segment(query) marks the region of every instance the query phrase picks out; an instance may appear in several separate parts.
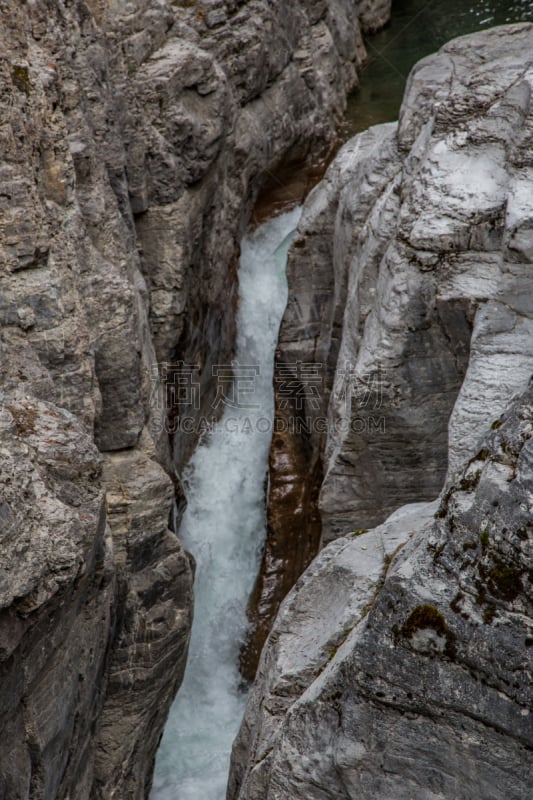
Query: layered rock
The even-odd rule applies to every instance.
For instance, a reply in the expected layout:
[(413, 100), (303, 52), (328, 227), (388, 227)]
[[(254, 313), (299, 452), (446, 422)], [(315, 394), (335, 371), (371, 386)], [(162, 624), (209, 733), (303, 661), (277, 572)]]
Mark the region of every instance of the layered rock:
[[(340, 538), (325, 548), (285, 601), (262, 658), (258, 677), (236, 747), (228, 797), (252, 800), (359, 798), (445, 798), (464, 800), (474, 797), (528, 799), (533, 749), (530, 672), (533, 623), (531, 596), (531, 514), (533, 406), (533, 386), (509, 409), (455, 483), (447, 486), (434, 520), (427, 520), (428, 507), (391, 517), (387, 524), (354, 539)], [(388, 537), (404, 538), (405, 522), (413, 534), (391, 563), (386, 557)]]
[(271, 764), (270, 755), (277, 742), (280, 728), (290, 708), (321, 673), (358, 623), (367, 613), (385, 578), (387, 567), (393, 556), (435, 513), (436, 507), (434, 503), (408, 506), (395, 513), (382, 525), (370, 532), (355, 532), (348, 538), (340, 538), (322, 551), (300, 578), (281, 606), (251, 691), (240, 733), (233, 750), (233, 765), (228, 792), (228, 797), (261, 798), (268, 784)]
[(95, 759), (95, 747), (88, 733), (101, 713), (106, 690), (115, 578), (112, 537), (106, 525), (105, 496), (101, 483), (101, 456), (74, 416), (47, 402), (7, 396), (0, 415), (1, 485), (0, 517), (2, 537), (1, 610), (1, 684), (2, 747), (0, 753), (0, 792), (3, 797), (57, 797), (65, 780), (79, 787), (79, 797), (89, 797)]
[[(155, 748), (184, 667), (192, 610), (192, 567), (170, 527), (174, 475), (166, 421), (165, 378), (173, 375), (161, 362), (181, 361), (201, 376), (203, 410), (214, 394), (210, 364), (230, 362), (233, 338), (237, 241), (266, 175), (324, 151), (330, 145), (364, 51), (360, 34), (385, 20), (388, 3), (365, 3), (359, 10), (346, 0), (169, 2), (162, 0), (52, 2), (36, 0), (22, 4), (8, 0), (2, 10), (0, 209), (0, 369), (5, 475), (0, 491), (0, 529), (7, 556), (1, 612), (7, 630), (0, 695), (9, 746), (2, 754), (0, 792), (10, 797), (142, 798), (147, 794)], [(177, 468), (187, 459), (196, 438), (175, 437)]]
[[(334, 378), (342, 330), (350, 258), (347, 252), (351, 238), (351, 225), (361, 227), (368, 212), (368, 206), (398, 171), (397, 149), (394, 144), (394, 126), (386, 126), (378, 131), (372, 129), (344, 147), (305, 204), (296, 239), (288, 260), (289, 301), (281, 326), (276, 361), (275, 397), (276, 401), (275, 430), (270, 455), (267, 540), (259, 576), (251, 601), (249, 616), (253, 627), (247, 662), (252, 677), (262, 647), (281, 601), (316, 554), (320, 546), (323, 524), (318, 502), (324, 475), (323, 452), (326, 439), (328, 402)], [(371, 181), (364, 183), (366, 169), (373, 175)], [(340, 207), (341, 199), (351, 209), (345, 213)], [(379, 147), (388, 132), (387, 146)], [(354, 156), (358, 158), (355, 175), (353, 170)]]
[[(234, 753), (229, 798), (451, 798), (527, 796), (527, 753), (532, 741), (526, 681), (531, 609), (527, 593), (530, 563), (530, 393), (509, 412), (510, 403), (526, 389), (532, 373), (533, 309), (531, 304), (532, 204), (532, 26), (520, 24), (456, 40), (416, 66), (408, 83), (398, 125), (378, 126), (348, 142), (306, 203), (288, 265), (290, 297), (281, 332), (278, 357), (277, 418), (285, 433), (272, 442), (269, 535), (256, 599), (257, 609), (273, 614), (287, 590), (282, 553), (291, 553), (295, 542), (308, 542), (307, 558), (324, 542), (332, 541), (286, 599), (260, 662), (258, 676)], [(441, 511), (429, 526), (421, 516), (410, 524), (416, 534), (376, 587), (368, 608), (367, 578), (355, 576), (351, 598), (361, 619), (329, 663), (326, 649), (345, 637), (346, 619), (331, 599), (338, 581), (338, 553), (353, 552), (368, 535), (371, 549), (382, 529), (356, 539), (337, 538), (374, 527), (402, 504), (432, 500), (444, 486)], [(292, 417), (312, 421), (302, 434), (281, 423)]]
[[(173, 499), (172, 482), (159, 463), (170, 466), (170, 451), (165, 428), (155, 425), (158, 387), (150, 385), (150, 367), (155, 361), (143, 281), (131, 213), (120, 205), (106, 161), (117, 155), (118, 144), (112, 128), (117, 122), (105, 38), (87, 8), (35, 3), (3, 15), (3, 69), (2, 240), (1, 306), (2, 394), (9, 389), (21, 403), (45, 398), (58, 418), (68, 410), (86, 430), (76, 443), (81, 461), (96, 448), (109, 453), (100, 485), (101, 503), (110, 488), (99, 525), (86, 533), (87, 542), (77, 565), (91, 592), (72, 573), (64, 572), (64, 594), (72, 598), (60, 615), (52, 601), (35, 604), (28, 616), (30, 627), (48, 638), (39, 662), (32, 653), (42, 640), (33, 633), (21, 641), (5, 663), (5, 702), (13, 703), (23, 721), (12, 743), (27, 765), (7, 768), (7, 796), (55, 798), (71, 791), (78, 797), (108, 797), (113, 790), (125, 797), (143, 797), (165, 712), (182, 674), (192, 612), (192, 571), (188, 559), (168, 526)], [(28, 496), (25, 515), (30, 519), (38, 507), (41, 520), (28, 545), (28, 557), (37, 563), (53, 561), (60, 542), (57, 516)], [(38, 580), (30, 587), (18, 586), (12, 604), (2, 604), (3, 612), (16, 620), (28, 593), (41, 594)], [(112, 493), (122, 474), (117, 465), (121, 453), (146, 475), (129, 470), (118, 498)], [(97, 549), (106, 529), (110, 542), (105, 569), (89, 555)], [(54, 439), (36, 427), (40, 450), (54, 454)], [(8, 676), (28, 675), (17, 698), (11, 696)], [(59, 493), (70, 499), (69, 481), (58, 475)], [(117, 501), (125, 519), (123, 525), (116, 524)], [(93, 479), (81, 474), (79, 480), (89, 490)], [(65, 453), (67, 463), (76, 464), (75, 454)], [(155, 472), (158, 480), (152, 483), (145, 477)], [(24, 714), (35, 705), (38, 713)]]
[[(277, 363), (277, 418), (282, 435), (273, 439), (269, 504), (269, 539), (250, 617), (261, 620), (259, 635), (263, 638), (290, 583), (285, 566), (297, 545), (303, 567), (319, 549), (321, 531), (325, 542), (352, 530), (376, 525), (401, 504), (435, 498), (449, 469), (451, 475), (472, 455), (487, 424), (505, 408), (510, 396), (523, 389), (532, 371), (533, 320), (530, 300), (531, 226), (531, 87), (529, 49), (533, 36), (528, 25), (508, 27), (454, 41), (415, 67), (409, 81), (398, 125), (376, 126), (345, 145), (321, 182), (308, 198), (288, 263), (289, 303), (282, 325)], [(297, 418), (309, 421), (302, 432), (286, 421)]]

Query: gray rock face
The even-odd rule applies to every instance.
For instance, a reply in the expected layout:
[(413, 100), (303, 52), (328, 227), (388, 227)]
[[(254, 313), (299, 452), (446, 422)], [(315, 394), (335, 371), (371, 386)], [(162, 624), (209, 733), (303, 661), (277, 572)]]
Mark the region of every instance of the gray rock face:
[[(5, 0), (1, 17), (0, 108), (2, 127), (0, 162), (0, 378), (2, 469), (0, 504), (2, 644), (0, 650), (2, 726), (0, 795), (12, 798), (140, 799), (147, 795), (156, 745), (184, 668), (192, 611), (192, 566), (168, 525), (174, 496), (171, 450), (165, 426), (166, 406), (156, 363), (179, 360), (200, 368), (205, 407), (210, 405), (211, 364), (229, 362), (233, 346), (235, 271), (239, 237), (267, 174), (295, 160), (317, 156), (330, 145), (364, 51), (360, 33), (386, 21), (388, 3), (365, 3), (359, 11), (347, 0), (171, 2), (167, 0), (61, 2)], [(191, 435), (174, 440), (178, 468), (186, 460), (196, 441)]]
[[(247, 728), (256, 734), (243, 763), (238, 754), (246, 748), (246, 734), (238, 741), (234, 756), (246, 769), (233, 771), (233, 797), (320, 800), (339, 798), (450, 798), (468, 800), (475, 798), (526, 800), (530, 794), (533, 736), (531, 717), (531, 516), (533, 397), (532, 388), (504, 414), (500, 427), (486, 437), (482, 452), (468, 463), (458, 482), (447, 486), (434, 520), (428, 522), (425, 510), (409, 517), (414, 534), (388, 567), (366, 614), (354, 614), (355, 627), (342, 630), (346, 618), (330, 597), (340, 582), (340, 601), (344, 592), (338, 573), (347, 560), (346, 549), (368, 540), (371, 553), (384, 526), (354, 540), (340, 539), (328, 546), (285, 602), (262, 659), (260, 677), (247, 714)], [(345, 642), (320, 662), (315, 658), (314, 643), (335, 642), (335, 635)], [(356, 605), (368, 579), (355, 576), (356, 588), (349, 596)], [(362, 572), (366, 566), (367, 552), (357, 562)], [(395, 532), (394, 516), (386, 525)], [(290, 656), (283, 650), (290, 642)]]
[[(385, 573), (367, 616), (360, 620), (328, 663), (316, 657), (306, 632), (316, 619), (318, 644), (343, 640), (345, 619), (331, 597), (346, 537), (327, 546), (284, 603), (262, 657), (257, 680), (235, 748), (229, 799), (334, 798), (526, 798), (532, 761), (531, 692), (525, 677), (531, 669), (531, 609), (528, 591), (531, 564), (530, 485), (531, 389), (523, 397), (532, 373), (531, 253), (533, 233), (531, 141), (533, 124), (531, 101), (533, 26), (521, 24), (459, 39), (414, 67), (397, 125), (378, 126), (348, 142), (307, 201), (289, 261), (290, 299), (281, 332), (278, 365), (295, 372), (298, 362), (320, 366), (323, 381), (319, 403), (302, 381), (294, 396), (306, 397), (301, 416), (327, 420), (327, 428), (293, 436), (287, 448), (272, 453), (272, 462), (285, 459), (285, 474), (291, 474), (291, 457), (298, 455), (288, 489), (295, 492), (322, 466), (319, 502), (324, 542), (377, 525), (403, 503), (430, 500), (442, 490), (440, 510), (431, 525), (421, 516), (410, 524), (415, 534)], [(351, 603), (367, 590), (367, 578), (359, 575), (353, 582)], [(278, 395), (278, 418), (287, 414)], [(270, 502), (277, 502), (273, 475)]]
[[(173, 500), (173, 487), (165, 470), (145, 453), (133, 450), (108, 454), (104, 457), (103, 476), (107, 490), (108, 519), (113, 535), (118, 588), (119, 627), (107, 675), (106, 701), (100, 719), (100, 745), (97, 756), (97, 793), (105, 799), (114, 793), (142, 797), (147, 794), (152, 772), (154, 754), (157, 748), (166, 714), (181, 682), (185, 666), (193, 605), (191, 585), (192, 564), (175, 535), (168, 528), (168, 510)], [(124, 765), (128, 765), (128, 772), (124, 773)]]
[(265, 796), (271, 764), (271, 755), (288, 711), (329, 664), (350, 633), (367, 613), (382, 585), (392, 557), (436, 512), (437, 503), (405, 506), (372, 532), (355, 532), (350, 537), (340, 538), (324, 549), (305, 572), (282, 604), (257, 673), (239, 736), (235, 744), (233, 754), (234, 768), (231, 775), (228, 796), (259, 800)]
[[(399, 171), (368, 208), (363, 228), (349, 238), (353, 251), (339, 255), (349, 266), (342, 333), (328, 414), (333, 434), (325, 446), (325, 477), (320, 498), (326, 540), (342, 531), (346, 523), (358, 528), (373, 524), (402, 502), (434, 497), (443, 483), (448, 453), (448, 471), (452, 475), (472, 456), (487, 425), (503, 411), (512, 395), (523, 390), (532, 372), (533, 310), (528, 300), (531, 256), (527, 251), (532, 219), (530, 149), (531, 125), (529, 44), (533, 41), (531, 28), (518, 26), (450, 43), (434, 61), (421, 62), (412, 74), (402, 108), (396, 140), (400, 155)], [(350, 377), (364, 393), (347, 408), (343, 367), (353, 365)], [(372, 430), (372, 418), (382, 420), (383, 436)], [(350, 207), (341, 202), (340, 215), (350, 216)], [(384, 131), (383, 156), (391, 148)], [(372, 172), (366, 171), (365, 180), (374, 185)], [(444, 62), (451, 78), (444, 82)], [(486, 82), (486, 92), (472, 90)]]
[[(288, 265), (289, 302), (281, 327), (276, 370), (293, 389), (276, 395), (277, 435), (270, 453), (269, 534), (251, 616), (263, 639), (286, 592), (317, 551), (321, 543), (352, 530), (377, 525), (403, 503), (433, 499), (440, 491), (448, 469), (453, 473), (474, 450), (487, 424), (504, 409), (510, 396), (523, 389), (532, 371), (532, 323), (530, 297), (531, 180), (530, 27), (515, 26), (448, 44), (438, 55), (419, 62), (409, 81), (398, 125), (376, 126), (346, 144), (306, 203)], [(315, 385), (301, 373), (301, 364), (315, 367)], [(295, 420), (307, 423), (298, 429)]]
[(115, 584), (113, 545), (105, 514), (105, 495), (100, 481), (101, 455), (73, 416), (52, 404), (9, 396), (0, 411), (2, 568), (0, 582), (0, 653), (2, 741), (0, 752), (0, 795), (5, 798), (58, 796), (63, 780), (79, 786), (79, 797), (89, 797), (96, 749), (87, 732), (101, 712), (107, 684), (106, 674)]
[(315, 431), (291, 444), (292, 450), (310, 452), (308, 474), (313, 474), (316, 462), (322, 459), (324, 477), (320, 497), (324, 539), (378, 523), (403, 502), (432, 498), (440, 491), (448, 466), (452, 475), (472, 453), (487, 424), (504, 409), (510, 396), (523, 389), (531, 372), (531, 308), (529, 302), (531, 215), (531, 171), (530, 158), (531, 116), (528, 50), (532, 38), (529, 26), (516, 26), (449, 43), (438, 55), (420, 62), (410, 78), (397, 129), (392, 125), (372, 128), (346, 145), (306, 203), (288, 270), (291, 293), (280, 336), (278, 366), (295, 371), (297, 363), (315, 363), (321, 370), (320, 405), (302, 384), (303, 411), (311, 419), (328, 415), (328, 436)]

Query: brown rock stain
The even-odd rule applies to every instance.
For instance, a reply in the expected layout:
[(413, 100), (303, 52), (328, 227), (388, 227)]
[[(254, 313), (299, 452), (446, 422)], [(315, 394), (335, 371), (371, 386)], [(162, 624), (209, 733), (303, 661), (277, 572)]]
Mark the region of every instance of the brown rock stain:
[(310, 442), (299, 433), (291, 432), (290, 421), (291, 409), (281, 409), (277, 396), (273, 439), (269, 459), (270, 484), (268, 493), (267, 536), (259, 574), (249, 602), (248, 613), (251, 627), (249, 637), (241, 651), (240, 664), (242, 676), (250, 682), (254, 679), (262, 649), (283, 599), (319, 551), (321, 536), (321, 523), (318, 505), (318, 497), (322, 479), (322, 462), (320, 457), (312, 453)]

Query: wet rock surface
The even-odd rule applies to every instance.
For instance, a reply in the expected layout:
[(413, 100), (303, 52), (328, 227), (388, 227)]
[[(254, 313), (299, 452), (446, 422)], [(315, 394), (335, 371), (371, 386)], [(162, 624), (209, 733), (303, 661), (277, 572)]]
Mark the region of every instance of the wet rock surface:
[[(531, 532), (523, 515), (527, 515), (529, 394), (510, 412), (510, 405), (527, 388), (532, 371), (531, 245), (532, 25), (516, 25), (455, 40), (413, 68), (397, 125), (376, 126), (347, 143), (307, 200), (288, 262), (289, 302), (281, 330), (277, 367), (285, 382), (277, 385), (277, 417), (310, 418), (310, 430), (274, 439), (270, 463), (283, 466), (271, 474), (269, 519), (279, 522), (266, 546), (265, 575), (255, 603), (272, 612), (285, 596), (284, 577), (268, 566), (291, 550), (295, 536), (321, 546), (316, 524), (300, 530), (296, 521), (313, 515), (306, 498), (314, 495), (324, 543), (377, 525), (402, 504), (444, 498), (438, 521), (415, 536), (396, 561), (368, 617), (355, 628), (329, 666), (302, 691), (300, 675), (288, 676), (277, 712), (277, 650), (280, 631), (299, 631), (311, 613), (296, 588), (289, 595), (264, 651), (245, 720), (234, 753), (230, 798), (423, 797), (527, 797), (525, 762), (530, 765), (531, 730), (524, 676), (527, 668), (530, 621), (526, 584)], [(520, 439), (520, 454), (503, 480), (508, 438), (495, 440), (502, 413), (509, 419), (507, 437)], [(340, 636), (339, 622), (322, 599), (324, 617), (331, 616), (330, 637)], [(322, 379), (316, 393), (309, 382), (310, 368)], [(452, 496), (461, 512), (459, 521), (446, 503)], [(513, 691), (492, 682), (492, 669)], [(309, 645), (302, 640), (300, 657)]]

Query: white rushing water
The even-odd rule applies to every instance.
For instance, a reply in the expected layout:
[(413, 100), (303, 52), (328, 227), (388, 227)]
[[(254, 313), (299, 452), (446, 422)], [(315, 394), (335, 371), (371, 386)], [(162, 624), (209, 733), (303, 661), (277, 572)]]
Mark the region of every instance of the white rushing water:
[[(157, 757), (151, 800), (225, 800), (231, 745), (240, 725), (246, 699), (238, 669), (239, 651), (247, 630), (246, 605), (258, 570), (266, 526), (265, 489), (274, 405), (273, 390), (273, 364), (279, 326), (287, 299), (285, 268), (287, 253), (301, 210), (297, 208), (264, 224), (243, 240), (239, 270), (240, 301), (237, 320), (236, 377), (232, 391), (224, 394), (239, 405), (257, 405), (256, 409), (225, 407), (221, 422), (207, 440), (197, 447), (184, 477), (187, 505), (179, 537), (197, 561), (194, 620), (189, 655), (184, 681), (172, 708)], [(259, 374), (252, 378), (253, 367), (259, 368)]]

